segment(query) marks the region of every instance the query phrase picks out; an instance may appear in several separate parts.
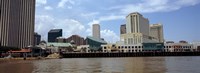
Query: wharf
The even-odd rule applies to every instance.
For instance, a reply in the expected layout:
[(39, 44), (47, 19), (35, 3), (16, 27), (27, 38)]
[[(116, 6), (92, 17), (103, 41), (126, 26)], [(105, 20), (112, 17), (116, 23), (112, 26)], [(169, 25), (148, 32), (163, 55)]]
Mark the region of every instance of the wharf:
[(147, 57), (162, 56), (200, 56), (200, 52), (133, 52), (135, 53), (131, 52), (130, 53), (129, 52), (125, 53), (64, 53), (60, 55), (64, 58), (97, 58), (104, 57), (102, 58), (111, 57)]

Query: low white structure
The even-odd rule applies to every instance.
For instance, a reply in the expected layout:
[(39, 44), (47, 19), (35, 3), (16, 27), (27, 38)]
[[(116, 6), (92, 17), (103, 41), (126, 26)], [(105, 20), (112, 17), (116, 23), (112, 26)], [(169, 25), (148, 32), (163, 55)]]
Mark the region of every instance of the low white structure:
[(193, 47), (194, 51), (200, 51), (200, 42), (192, 42)]
[(193, 45), (192, 44), (184, 43), (165, 43), (164, 46), (165, 44), (164, 49), (164, 51), (167, 52), (180, 52), (193, 51), (192, 47)]
[(47, 50), (52, 53), (63, 52), (73, 52), (74, 50), (73, 51), (73, 46), (69, 43), (47, 43)]
[(88, 53), (89, 49), (89, 45), (79, 45), (81, 46), (77, 46), (77, 50), (81, 51), (79, 52), (84, 52)]
[(148, 36), (144, 35), (141, 33), (128, 33), (124, 34), (121, 34), (120, 37), (120, 41), (123, 41), (125, 45), (126, 44), (138, 44), (142, 43), (155, 42), (159, 42), (159, 40), (153, 37)]
[[(170, 52), (184, 52), (193, 51), (192, 44), (184, 43), (165, 43), (164, 46), (163, 45), (159, 51), (158, 48), (153, 49), (149, 50), (144, 49), (144, 45), (142, 44), (134, 44), (130, 45), (122, 44), (113, 44), (101, 45), (102, 49), (102, 50), (104, 53), (113, 52), (151, 52), (155, 51)], [(155, 47), (155, 45), (152, 45), (152, 47)]]
[(142, 44), (128, 45), (114, 44), (109, 44), (107, 45), (102, 45), (102, 49), (104, 53), (109, 52), (142, 52)]

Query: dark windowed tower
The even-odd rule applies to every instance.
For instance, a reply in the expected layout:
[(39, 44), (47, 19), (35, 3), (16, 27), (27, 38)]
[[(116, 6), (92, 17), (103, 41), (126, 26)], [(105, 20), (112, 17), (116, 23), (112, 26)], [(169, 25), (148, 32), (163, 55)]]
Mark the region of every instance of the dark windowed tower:
[(2, 46), (6, 46), (22, 48), (32, 45), (33, 45), (34, 30), (35, 14), (35, 0), (0, 0), (0, 41)]
[(125, 34), (126, 32), (126, 24), (124, 24), (120, 26), (120, 34)]
[(39, 44), (41, 40), (41, 35), (40, 35), (37, 33), (35, 33), (34, 36), (34, 46), (39, 45)]
[(56, 40), (58, 37), (62, 37), (62, 29), (53, 29), (49, 31), (48, 34), (48, 42), (56, 42)]

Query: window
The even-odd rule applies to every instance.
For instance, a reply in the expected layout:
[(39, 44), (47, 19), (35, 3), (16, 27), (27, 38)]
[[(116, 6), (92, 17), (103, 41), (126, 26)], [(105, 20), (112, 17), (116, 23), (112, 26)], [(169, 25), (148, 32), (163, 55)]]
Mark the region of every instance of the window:
[(124, 47), (127, 48), (127, 46)]

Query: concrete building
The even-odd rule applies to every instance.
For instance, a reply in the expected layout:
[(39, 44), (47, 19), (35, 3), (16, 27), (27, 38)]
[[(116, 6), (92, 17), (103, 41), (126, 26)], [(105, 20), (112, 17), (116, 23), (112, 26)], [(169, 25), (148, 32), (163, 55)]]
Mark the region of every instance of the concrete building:
[(126, 44), (136, 44), (145, 43), (154, 42), (158, 42), (158, 40), (153, 37), (149, 36), (149, 23), (148, 19), (143, 17), (142, 15), (137, 12), (133, 12), (135, 13), (130, 13), (126, 18), (126, 34), (121, 34), (120, 37), (120, 41), (123, 41), (125, 45)]
[(41, 40), (41, 35), (40, 35), (37, 33), (35, 33), (34, 36), (34, 46), (37, 45), (39, 45)]
[(132, 13), (131, 13), (127, 16), (126, 17), (126, 32), (129, 33), (142, 33), (144, 35), (149, 36), (149, 20), (148, 19), (143, 17), (140, 13), (136, 12)]
[(125, 34), (126, 32), (126, 24), (124, 24), (120, 26), (120, 34)]
[(51, 29), (48, 33), (48, 42), (56, 42), (56, 38), (58, 37), (62, 37), (62, 29)]
[(29, 46), (34, 44), (34, 34), (35, 10), (35, 0), (0, 0), (0, 42), (2, 46), (6, 46), (22, 48)]
[(73, 52), (75, 48), (73, 48), (73, 46), (69, 43), (47, 43), (47, 52), (51, 53), (64, 52)]
[(98, 24), (93, 24), (92, 31), (93, 31), (92, 34), (93, 32), (93, 37), (98, 38), (100, 38), (100, 25)]
[(200, 41), (194, 41), (196, 42), (192, 42), (193, 47), (194, 51), (196, 51), (200, 52)]
[(159, 42), (164, 42), (163, 29), (163, 25), (161, 24), (152, 24), (154, 25), (150, 25), (150, 36), (155, 38), (158, 39)]
[(182, 52), (189, 51), (193, 51), (192, 45), (193, 46), (192, 44), (184, 43), (165, 43), (164, 46), (165, 44), (164, 49), (164, 51), (167, 52)]
[(104, 53), (109, 52), (153, 52), (157, 51), (164, 52), (187, 52), (194, 51), (197, 49), (193, 49), (192, 46), (193, 46), (192, 44), (184, 43), (143, 43), (141, 44), (128, 44), (124, 45), (120, 44), (109, 44), (101, 45), (102, 49), (102, 50)]
[(77, 46), (81, 45), (85, 45), (86, 43), (83, 37), (81, 37), (78, 35), (73, 35), (69, 37), (65, 40), (69, 43), (73, 41), (75, 43), (73, 44)]

